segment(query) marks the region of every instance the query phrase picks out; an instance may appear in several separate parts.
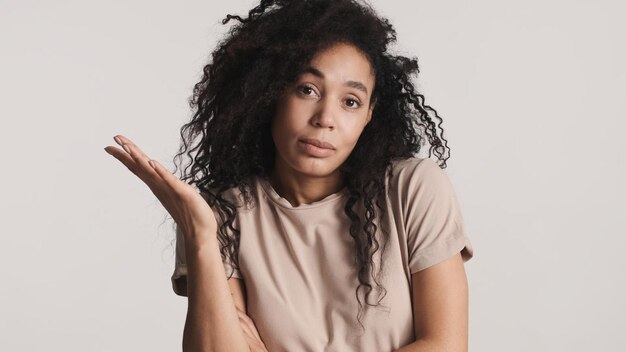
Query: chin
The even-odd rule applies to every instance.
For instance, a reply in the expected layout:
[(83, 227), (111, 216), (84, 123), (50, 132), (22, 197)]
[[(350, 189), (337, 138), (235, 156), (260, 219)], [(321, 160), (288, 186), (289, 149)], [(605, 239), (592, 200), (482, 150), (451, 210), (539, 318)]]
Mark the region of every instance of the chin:
[(321, 158), (305, 157), (301, 157), (297, 164), (298, 165), (297, 170), (301, 173), (316, 177), (323, 177), (328, 176), (334, 173), (340, 165), (330, 158)]

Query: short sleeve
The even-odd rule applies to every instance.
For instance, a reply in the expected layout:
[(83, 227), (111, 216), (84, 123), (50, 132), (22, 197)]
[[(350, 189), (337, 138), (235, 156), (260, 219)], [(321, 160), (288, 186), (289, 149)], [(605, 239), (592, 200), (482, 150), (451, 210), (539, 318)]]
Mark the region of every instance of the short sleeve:
[(414, 158), (406, 162), (399, 176), (401, 186), (405, 219), (404, 219), (409, 259), (409, 267), (411, 274), (427, 268), (443, 261), (460, 252), (464, 263), (473, 257), (473, 247), (467, 235), (464, 222), (459, 203), (454, 189), (447, 175), (436, 162), (429, 158)]
[[(177, 225), (175, 225), (176, 238), (174, 271), (171, 277), (171, 281), (174, 293), (180, 296), (187, 296), (187, 265), (185, 255), (184, 235)], [(230, 274), (232, 269), (232, 277), (237, 278), (242, 278), (240, 271), (236, 269), (227, 261), (223, 261), (225, 272), (225, 274)]]

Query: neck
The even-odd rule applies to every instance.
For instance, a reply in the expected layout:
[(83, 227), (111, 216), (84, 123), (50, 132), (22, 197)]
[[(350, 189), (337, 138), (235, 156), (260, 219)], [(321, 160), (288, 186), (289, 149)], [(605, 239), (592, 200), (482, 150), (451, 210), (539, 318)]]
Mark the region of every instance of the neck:
[(330, 195), (340, 191), (344, 188), (345, 183), (339, 170), (337, 170), (330, 175), (322, 177), (313, 177), (306, 175), (289, 173), (280, 171), (275, 167), (272, 171), (269, 177), (269, 181), (276, 193), (287, 200), (292, 206), (296, 207), (302, 204), (309, 204), (321, 200)]

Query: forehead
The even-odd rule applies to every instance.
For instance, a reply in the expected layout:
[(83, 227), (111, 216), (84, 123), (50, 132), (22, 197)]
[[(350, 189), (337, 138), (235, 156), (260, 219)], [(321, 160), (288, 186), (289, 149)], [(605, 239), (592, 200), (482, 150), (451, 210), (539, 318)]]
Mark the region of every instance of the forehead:
[(342, 44), (336, 44), (316, 54), (300, 74), (312, 74), (321, 78), (343, 82), (349, 81), (354, 82), (359, 82), (371, 88), (375, 79), (372, 67), (367, 57), (359, 49), (352, 45), (340, 43)]

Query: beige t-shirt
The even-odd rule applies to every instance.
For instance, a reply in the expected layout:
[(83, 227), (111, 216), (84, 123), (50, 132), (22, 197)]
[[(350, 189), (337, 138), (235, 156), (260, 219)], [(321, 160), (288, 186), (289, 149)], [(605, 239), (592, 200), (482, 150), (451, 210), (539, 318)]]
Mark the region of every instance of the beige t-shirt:
[[(234, 271), (233, 276), (245, 280), (248, 314), (253, 320), (268, 350), (273, 352), (292, 351), (353, 351), (370, 352), (391, 351), (414, 341), (411, 286), (411, 274), (438, 263), (461, 251), (464, 262), (473, 257), (473, 250), (467, 234), (457, 198), (448, 176), (431, 158), (412, 158), (393, 162), (394, 175), (385, 185), (392, 188), (386, 197), (387, 211), (383, 221), (391, 236), (385, 252), (384, 273), (381, 283), (387, 291), (381, 306), (371, 307), (365, 304), (363, 287), (359, 292), (363, 307), (361, 320), (365, 327), (365, 333), (355, 318), (359, 307), (355, 294), (358, 285), (357, 270), (353, 263), (354, 245), (349, 232), (350, 220), (343, 211), (348, 194), (346, 188), (319, 201), (294, 207), (285, 199), (279, 196), (266, 179), (256, 178), (255, 204), (248, 208), (239, 208), (235, 222), (241, 231), (239, 254), (240, 270)], [(181, 296), (184, 282), (179, 280), (186, 272), (181, 234), (177, 233), (175, 270), (171, 278), (174, 291)], [(379, 298), (372, 280), (372, 292), (368, 301), (375, 305)], [(374, 256), (374, 274), (378, 273), (380, 248)], [(233, 268), (228, 262), (224, 262), (226, 275)]]

